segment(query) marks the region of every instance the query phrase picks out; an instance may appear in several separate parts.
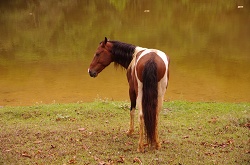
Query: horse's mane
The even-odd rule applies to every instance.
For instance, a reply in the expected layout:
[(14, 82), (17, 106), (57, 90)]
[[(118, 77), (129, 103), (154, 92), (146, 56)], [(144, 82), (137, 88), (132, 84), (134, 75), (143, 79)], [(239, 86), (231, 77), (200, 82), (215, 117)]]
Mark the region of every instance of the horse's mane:
[(112, 55), (114, 55), (114, 61), (115, 67), (118, 67), (120, 65), (128, 67), (130, 64), (133, 58), (133, 56), (136, 46), (131, 44), (125, 43), (118, 41), (107, 41), (110, 42), (113, 44), (111, 52)]

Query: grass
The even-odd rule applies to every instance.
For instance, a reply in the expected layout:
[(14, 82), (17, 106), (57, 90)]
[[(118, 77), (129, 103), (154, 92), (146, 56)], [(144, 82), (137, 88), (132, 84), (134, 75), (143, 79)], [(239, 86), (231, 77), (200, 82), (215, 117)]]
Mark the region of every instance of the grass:
[(103, 165), (112, 164), (178, 164), (244, 164), (250, 164), (250, 103), (241, 103), (237, 104), (229, 103), (196, 103), (180, 101), (169, 102), (165, 102), (160, 115), (160, 138), (162, 142), (162, 146), (161, 150), (152, 150), (147, 147), (145, 153), (137, 153), (138, 133), (138, 123), (136, 122), (136, 131), (132, 137), (127, 137), (125, 133), (129, 126), (129, 102), (117, 102), (104, 100), (100, 100), (92, 103), (65, 104), (38, 105), (27, 107), (6, 107), (0, 108), (0, 164), (87, 164), (99, 164)]

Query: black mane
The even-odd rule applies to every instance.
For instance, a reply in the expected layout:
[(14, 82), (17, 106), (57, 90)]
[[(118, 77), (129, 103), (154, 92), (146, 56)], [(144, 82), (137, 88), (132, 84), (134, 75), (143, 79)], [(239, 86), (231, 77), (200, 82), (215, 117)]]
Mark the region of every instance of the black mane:
[(115, 65), (116, 67), (118, 64), (126, 68), (129, 66), (133, 58), (133, 56), (136, 46), (134, 45), (121, 42), (117, 41), (107, 41), (110, 42), (113, 44), (111, 52), (112, 56), (113, 54), (113, 58)]

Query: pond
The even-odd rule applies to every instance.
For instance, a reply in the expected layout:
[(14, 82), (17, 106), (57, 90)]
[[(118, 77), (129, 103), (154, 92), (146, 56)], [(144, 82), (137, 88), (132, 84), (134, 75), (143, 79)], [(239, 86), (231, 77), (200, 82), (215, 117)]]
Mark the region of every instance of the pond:
[(58, 103), (89, 102), (98, 99), (123, 100), (129, 100), (128, 93), (128, 84), (126, 78), (126, 71), (122, 69), (115, 69), (112, 65), (108, 67), (96, 78), (92, 78), (88, 75), (87, 70), (99, 43), (106, 37), (112, 40), (117, 40), (144, 47), (160, 49), (170, 56), (170, 79), (165, 100), (209, 101), (224, 102), (250, 102), (250, 96), (250, 29), (250, 2), (246, 0), (229, 0), (225, 1), (219, 0), (211, 1), (207, 0), (201, 1), (182, 0), (172, 1), (132, 0), (100, 0), (67, 0), (55, 1), (45, 0), (41, 1), (17, 0), (0, 2), (0, 106), (13, 105), (30, 105), (48, 103)]

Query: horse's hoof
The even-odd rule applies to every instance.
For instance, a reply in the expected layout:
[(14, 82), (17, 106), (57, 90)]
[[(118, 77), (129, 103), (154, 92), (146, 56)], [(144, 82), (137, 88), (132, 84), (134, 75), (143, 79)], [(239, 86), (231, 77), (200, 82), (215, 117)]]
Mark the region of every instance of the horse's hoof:
[(143, 145), (139, 145), (137, 151), (143, 153), (144, 151), (144, 146)]
[(139, 147), (137, 150), (137, 152), (144, 153), (144, 149)]
[(161, 147), (161, 143), (156, 143), (155, 146), (156, 150), (159, 150)]
[(129, 130), (126, 132), (127, 136), (131, 136), (134, 131), (135, 130)]

